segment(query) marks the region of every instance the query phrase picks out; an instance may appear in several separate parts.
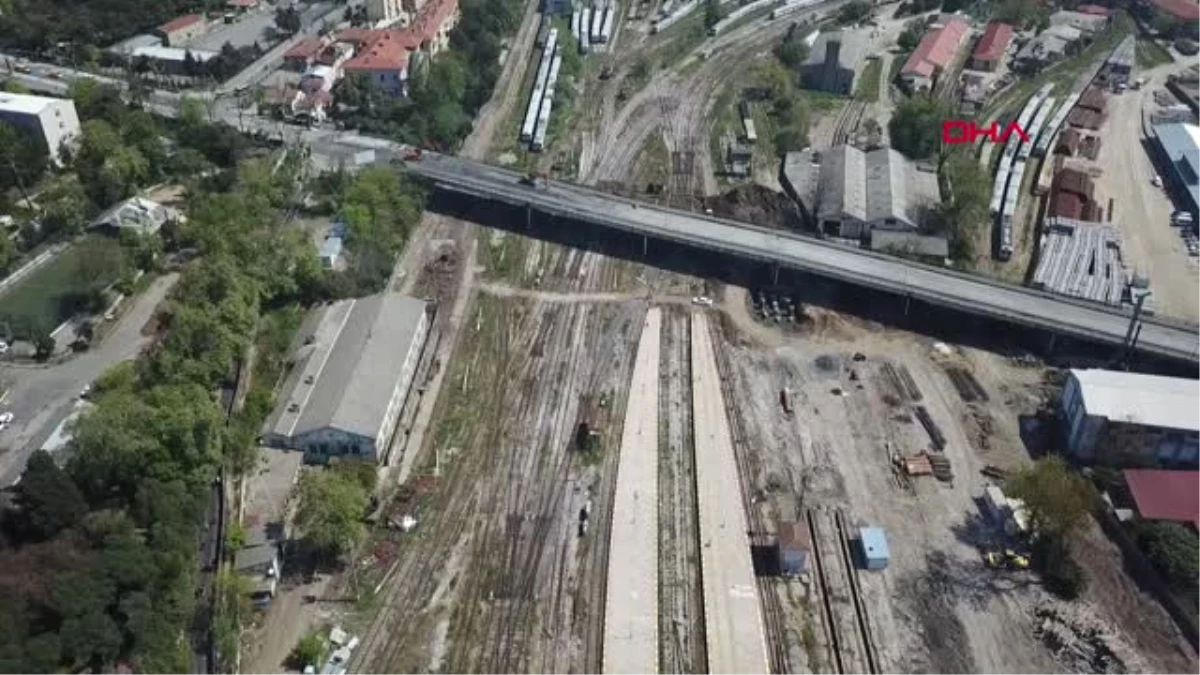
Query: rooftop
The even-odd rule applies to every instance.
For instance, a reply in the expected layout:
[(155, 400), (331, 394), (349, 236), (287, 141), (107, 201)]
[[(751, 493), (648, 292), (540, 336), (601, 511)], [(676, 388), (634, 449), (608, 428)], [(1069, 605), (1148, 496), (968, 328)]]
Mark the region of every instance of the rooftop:
[(880, 229), (872, 229), (870, 246), (872, 251), (877, 251), (942, 258), (948, 257), (948, 241), (945, 236), (922, 235), (914, 232)]
[(111, 207), (91, 222), (91, 226), (105, 226), (121, 229), (135, 230), (144, 233), (150, 233), (157, 232), (170, 216), (170, 212), (167, 208), (156, 202), (140, 197), (133, 197)]
[[(285, 437), (293, 437), (323, 428), (334, 428), (372, 439), (376, 437), (400, 375), (409, 346), (415, 338), (420, 316), (425, 310), (426, 302), (398, 294), (387, 293), (333, 303), (307, 319), (300, 333), (311, 337), (311, 343), (301, 347), (294, 358), (296, 364), (284, 385), (285, 395), (280, 397), (280, 404), (266, 423), (267, 430)], [(292, 404), (298, 405), (300, 410), (289, 411)]]
[(188, 14), (176, 18), (166, 23), (159, 26), (158, 30), (164, 33), (171, 33), (188, 27), (203, 21), (204, 17), (199, 14)]
[(1105, 7), (1093, 4), (1086, 4), (1078, 6), (1076, 9), (1079, 13), (1108, 17), (1111, 11)]
[(1013, 26), (1006, 23), (993, 21), (989, 23), (983, 35), (979, 41), (973, 53), (973, 59), (988, 61), (997, 61), (1004, 55), (1012, 39), (1014, 31)]
[(1154, 125), (1154, 132), (1163, 151), (1170, 161), (1177, 180), (1184, 183), (1192, 201), (1192, 209), (1200, 202), (1200, 126), (1184, 123), (1168, 123)]
[(797, 521), (789, 521), (779, 523), (777, 536), (778, 540), (778, 546), (783, 549), (792, 550), (811, 550), (812, 546), (810, 532), (805, 523)]
[(283, 57), (284, 60), (307, 59), (315, 58), (325, 47), (325, 41), (319, 37), (313, 36), (307, 36), (290, 49), (286, 51)]
[(881, 148), (867, 153), (853, 146), (843, 145), (824, 153), (820, 175), (821, 204), (816, 209), (820, 218), (840, 216), (844, 214), (866, 222), (882, 222), (888, 219), (896, 219), (900, 225), (918, 226), (923, 218), (922, 213), (929, 206), (939, 200), (939, 192), (935, 175), (920, 170), (898, 152), (890, 148)]
[(422, 42), (418, 35), (406, 30), (379, 30), (356, 33), (350, 37), (344, 37), (347, 31), (339, 34), (339, 40), (358, 42), (360, 46), (358, 53), (343, 65), (345, 71), (358, 71), (403, 70), (408, 66), (409, 53), (418, 49)]
[(1088, 415), (1100, 416), (1112, 421), (1194, 432), (1200, 431), (1200, 418), (1196, 415), (1200, 403), (1200, 382), (1195, 380), (1097, 369), (1072, 369), (1071, 373), (1079, 382), (1082, 399)]
[(843, 68), (852, 69), (865, 57), (869, 41), (864, 31), (838, 30), (840, 31), (822, 32), (817, 36), (815, 43), (811, 47), (804, 66), (818, 66), (824, 64), (828, 56), (829, 44), (834, 43), (839, 45), (837, 49), (837, 64)]
[(1178, 20), (1188, 22), (1195, 22), (1200, 20), (1200, 7), (1195, 0), (1150, 0), (1151, 4), (1161, 11), (1170, 15)]
[(217, 52), (206, 50), (153, 45), (138, 47), (132, 50), (131, 55), (137, 57), (144, 57), (155, 60), (166, 61), (185, 61), (189, 53), (196, 62), (204, 62), (217, 56)]
[(72, 100), (58, 98), (6, 92), (0, 91), (0, 110), (4, 111), (36, 115), (55, 103), (65, 103), (73, 105)]
[(931, 77), (937, 69), (945, 68), (951, 61), (969, 31), (969, 25), (961, 18), (953, 17), (940, 28), (927, 32), (901, 70), (901, 74), (910, 74)]
[(1200, 473), (1194, 470), (1129, 469), (1122, 472), (1140, 517), (1146, 520), (1158, 520), (1189, 523), (1200, 528)]
[(265, 565), (269, 564), (278, 556), (278, 550), (276, 546), (272, 545), (261, 545), (257, 546), (246, 547), (238, 550), (235, 555), (235, 569), (239, 571), (248, 570)]

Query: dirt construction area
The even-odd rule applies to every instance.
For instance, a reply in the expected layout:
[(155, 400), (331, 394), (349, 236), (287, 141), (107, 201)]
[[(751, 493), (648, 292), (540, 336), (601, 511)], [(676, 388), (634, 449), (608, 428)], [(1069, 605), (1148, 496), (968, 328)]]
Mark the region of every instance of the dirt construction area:
[[(988, 464), (1011, 470), (1028, 459), (1017, 420), (1035, 414), (1056, 388), (1045, 368), (982, 351), (954, 346), (811, 308), (807, 328), (782, 337), (779, 329), (727, 319), (724, 328), (728, 361), (750, 459), (746, 465), (765, 523), (799, 519), (804, 512), (822, 526), (813, 532), (822, 573), (809, 584), (779, 579), (773, 586), (783, 608), (790, 672), (838, 672), (840, 668), (881, 672), (1016, 672), (1103, 671), (1194, 672), (1196, 659), (1163, 610), (1122, 572), (1119, 551), (1094, 527), (1083, 539), (1081, 560), (1091, 581), (1086, 600), (1064, 605), (1043, 591), (1032, 572), (997, 572), (984, 566), (979, 547), (995, 536), (979, 505), (987, 479), (979, 472)], [(847, 531), (870, 525), (885, 530), (891, 557), (886, 570), (853, 572), (848, 583), (836, 582), (841, 572), (822, 532), (843, 528), (829, 512), (838, 511)], [(891, 458), (929, 449), (933, 441), (918, 416), (927, 415), (942, 435), (953, 478), (943, 482), (932, 476), (901, 477)], [(1058, 613), (1069, 615), (1074, 633), (1100, 636), (1083, 648), (1085, 665), (1075, 649), (1062, 649), (1055, 632)], [(854, 623), (855, 580), (869, 635), (866, 649)], [(776, 335), (770, 347), (748, 337), (743, 327)], [(790, 414), (780, 403), (785, 390)]]

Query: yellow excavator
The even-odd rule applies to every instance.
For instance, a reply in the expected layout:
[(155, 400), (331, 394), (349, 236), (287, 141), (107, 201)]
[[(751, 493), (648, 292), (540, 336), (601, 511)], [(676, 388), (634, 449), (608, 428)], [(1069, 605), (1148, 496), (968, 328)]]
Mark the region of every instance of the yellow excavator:
[(983, 559), (986, 565), (992, 569), (1027, 570), (1030, 565), (1030, 560), (1028, 556), (1018, 553), (1012, 549), (1004, 549), (1003, 551), (991, 550), (983, 550)]

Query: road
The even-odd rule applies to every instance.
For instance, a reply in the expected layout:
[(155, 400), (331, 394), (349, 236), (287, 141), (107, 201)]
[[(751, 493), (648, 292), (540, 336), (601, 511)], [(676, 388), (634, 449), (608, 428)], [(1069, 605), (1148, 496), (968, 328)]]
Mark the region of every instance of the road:
[[(766, 262), (912, 298), (945, 307), (1091, 341), (1118, 345), (1123, 342), (1130, 318), (1119, 311), (943, 268), (927, 266), (794, 234), (634, 202), (580, 186), (550, 181), (535, 190), (520, 184), (521, 174), (463, 159), (428, 153), (419, 161), (409, 163), (409, 171), (434, 181), (451, 191), (515, 205), (530, 206), (545, 213)], [(1196, 324), (1153, 319), (1144, 321), (1138, 348), (1144, 352), (1192, 363), (1198, 363)]]
[(0, 485), (11, 485), (23, 470), (28, 456), (41, 445), (63, 418), (69, 413), (82, 389), (114, 364), (135, 358), (152, 338), (142, 334), (142, 329), (178, 278), (178, 274), (168, 274), (154, 280), (148, 289), (135, 299), (133, 307), (119, 319), (117, 325), (98, 345), (70, 360), (51, 366), (22, 366), (6, 365), (0, 368), (0, 378), (11, 385), (3, 408), (14, 413), (15, 423), (0, 435), (0, 468)]

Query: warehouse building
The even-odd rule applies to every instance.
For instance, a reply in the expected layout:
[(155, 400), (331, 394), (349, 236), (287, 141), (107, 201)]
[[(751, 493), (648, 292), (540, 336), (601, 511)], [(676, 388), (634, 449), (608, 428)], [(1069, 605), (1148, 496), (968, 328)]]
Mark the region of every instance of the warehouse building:
[(961, 18), (956, 16), (950, 18), (942, 25), (927, 32), (900, 70), (900, 79), (910, 91), (930, 90), (942, 72), (949, 67), (970, 33), (969, 25)]
[(1068, 453), (1081, 461), (1124, 467), (1196, 467), (1200, 448), (1200, 420), (1196, 414), (1200, 403), (1200, 382), (1195, 380), (1095, 369), (1072, 369), (1062, 395), (1061, 411)]
[(863, 31), (842, 30), (819, 35), (801, 69), (801, 83), (804, 88), (842, 95), (850, 95), (853, 91), (855, 68), (867, 55), (868, 38)]
[(926, 224), (940, 198), (935, 170), (921, 168), (893, 149), (882, 148), (867, 152), (844, 144), (824, 152), (809, 150), (787, 153), (782, 184), (798, 205), (807, 221), (829, 236), (858, 239), (866, 237), (874, 228), (914, 231)]
[(323, 461), (342, 454), (384, 462), (395, 423), (407, 397), (427, 337), (430, 319), (425, 302), (405, 296), (388, 293), (334, 303), (309, 316), (300, 331), (303, 344), (296, 350), (277, 408), (266, 422), (261, 441), (266, 445), (303, 451), (310, 460)]
[(75, 141), (80, 135), (80, 123), (73, 100), (4, 92), (0, 92), (0, 121), (7, 122), (33, 136), (43, 143), (51, 160), (61, 166), (63, 155), (63, 150)]
[(975, 70), (988, 71), (995, 71), (1002, 61), (1014, 36), (1013, 26), (1002, 22), (994, 21), (989, 23), (983, 35), (980, 39), (972, 53), (970, 67)]
[(1200, 200), (1200, 126), (1183, 123), (1167, 123), (1154, 126), (1156, 157), (1157, 163), (1173, 197), (1184, 209), (1192, 213), (1193, 219), (1200, 219), (1198, 204)]

